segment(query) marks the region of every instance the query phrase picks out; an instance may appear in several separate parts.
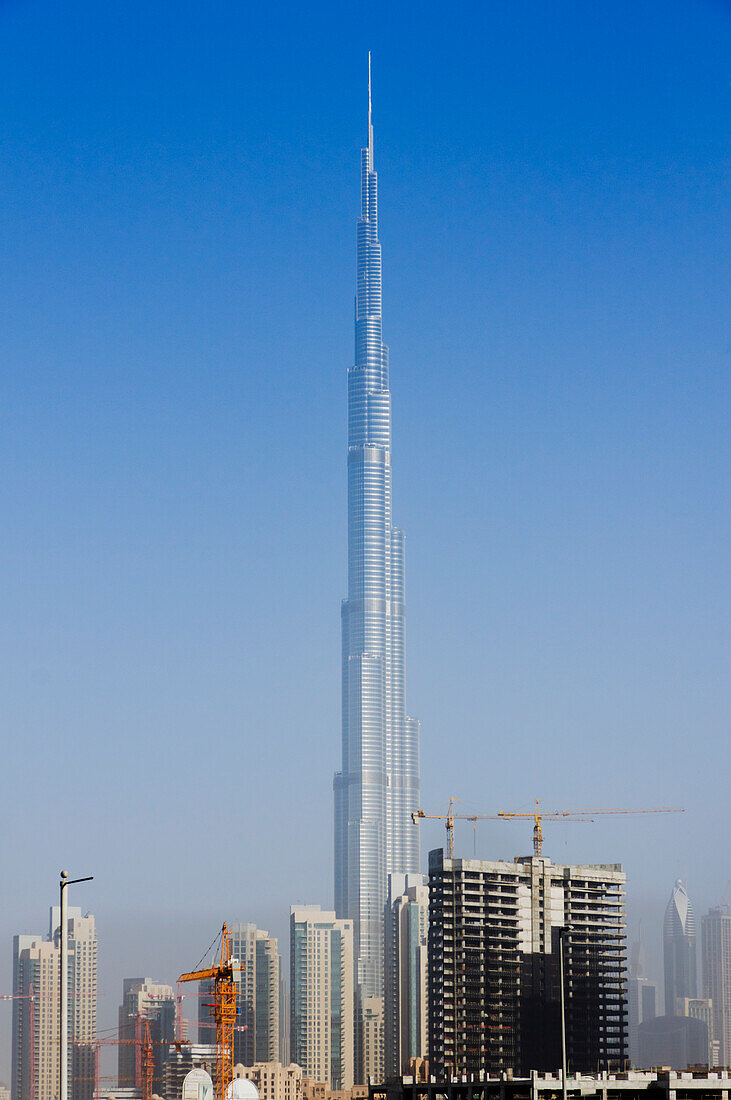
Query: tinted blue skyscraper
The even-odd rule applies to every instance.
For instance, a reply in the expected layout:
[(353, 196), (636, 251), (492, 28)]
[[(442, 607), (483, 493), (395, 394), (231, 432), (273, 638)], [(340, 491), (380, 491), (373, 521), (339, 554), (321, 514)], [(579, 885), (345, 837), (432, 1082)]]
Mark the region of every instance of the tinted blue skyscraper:
[(342, 605), (342, 769), (335, 777), (335, 905), (338, 917), (353, 919), (355, 939), (356, 979), (361, 997), (383, 996), (384, 920), (389, 872), (418, 872), (419, 858), (418, 831), (410, 816), (419, 804), (419, 723), (406, 715), (404, 677), (404, 533), (391, 524), (391, 404), (388, 351), (382, 340), (381, 269), (369, 72), (368, 146), (361, 153), (361, 214), (357, 229), (357, 287), (355, 329), (355, 361), (348, 373), (348, 596)]

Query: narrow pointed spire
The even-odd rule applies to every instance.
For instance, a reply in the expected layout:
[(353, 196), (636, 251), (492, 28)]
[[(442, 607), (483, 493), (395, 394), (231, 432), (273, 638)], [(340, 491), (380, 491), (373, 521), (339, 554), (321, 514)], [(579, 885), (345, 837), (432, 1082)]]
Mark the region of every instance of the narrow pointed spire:
[(369, 50), (368, 57), (368, 140), (369, 168), (373, 171), (373, 137), (372, 114), (371, 74), (371, 53)]

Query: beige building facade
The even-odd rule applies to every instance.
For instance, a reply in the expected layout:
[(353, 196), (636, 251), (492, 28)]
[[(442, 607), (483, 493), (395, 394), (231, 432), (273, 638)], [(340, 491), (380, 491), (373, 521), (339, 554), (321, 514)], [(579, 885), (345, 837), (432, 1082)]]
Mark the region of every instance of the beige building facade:
[[(13, 991), (16, 998), (13, 1003), (11, 1100), (56, 1100), (60, 1092), (58, 1048), (59, 1030), (60, 907), (52, 907), (48, 938), (37, 935), (15, 935), (13, 947)], [(68, 912), (69, 1067), (69, 1088), (71, 1100), (91, 1100), (94, 1091), (97, 1013), (97, 943), (94, 916), (82, 916), (81, 908), (69, 907)]]
[(292, 1064), (286, 1066), (277, 1061), (258, 1063), (248, 1067), (239, 1064), (234, 1067), (234, 1079), (243, 1078), (252, 1081), (258, 1090), (260, 1100), (302, 1100), (302, 1083), (303, 1077), (302, 1070), (298, 1065)]
[(355, 1073), (354, 1036), (353, 921), (338, 919), (333, 911), (323, 911), (319, 906), (292, 906), (290, 916), (291, 951), (290, 1054), (293, 1062), (301, 1066), (306, 1077), (335, 1089), (348, 1089), (353, 1086)]
[(379, 1082), (384, 1079), (385, 1064), (384, 1057), (384, 1032), (383, 997), (364, 997), (361, 1009), (361, 1055), (362, 1063), (360, 1079), (363, 1083)]

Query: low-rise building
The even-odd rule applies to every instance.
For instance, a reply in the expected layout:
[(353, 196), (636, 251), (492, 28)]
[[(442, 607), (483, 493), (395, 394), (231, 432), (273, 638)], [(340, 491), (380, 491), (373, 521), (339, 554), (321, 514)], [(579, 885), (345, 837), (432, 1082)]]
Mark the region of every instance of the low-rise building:
[(368, 1100), (369, 1091), (367, 1085), (356, 1085), (348, 1089), (332, 1089), (326, 1084), (322, 1082), (315, 1082), (303, 1077), (303, 1100)]
[(248, 1067), (238, 1063), (234, 1068), (234, 1080), (243, 1078), (253, 1082), (258, 1090), (260, 1100), (302, 1100), (302, 1070), (298, 1065), (290, 1064), (286, 1066), (279, 1062), (260, 1062)]
[(188, 1042), (177, 1042), (167, 1048), (163, 1071), (163, 1100), (180, 1100), (184, 1080), (188, 1072), (194, 1068), (204, 1069), (210, 1075), (215, 1090), (217, 1073), (217, 1046), (213, 1044), (196, 1044)]
[[(731, 1071), (727, 1069), (709, 1072), (705, 1069), (681, 1072), (663, 1069), (651, 1071), (602, 1072), (594, 1075), (568, 1075), (566, 1092), (570, 1100), (727, 1100), (731, 1094)], [(451, 1076), (439, 1079), (431, 1076), (427, 1082), (417, 1080), (413, 1077), (394, 1078), (381, 1085), (372, 1085), (369, 1090), (369, 1100), (562, 1100), (562, 1083), (560, 1073), (539, 1073), (535, 1071), (526, 1077), (515, 1076), (508, 1070), (493, 1078), (484, 1074)]]

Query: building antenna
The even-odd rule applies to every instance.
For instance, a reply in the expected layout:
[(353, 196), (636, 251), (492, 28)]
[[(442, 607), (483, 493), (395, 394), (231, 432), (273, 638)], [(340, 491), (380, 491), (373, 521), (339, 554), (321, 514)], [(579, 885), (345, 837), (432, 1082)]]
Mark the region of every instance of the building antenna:
[(369, 164), (369, 168), (373, 170), (373, 137), (372, 114), (371, 74), (371, 53), (369, 50), (368, 55), (368, 138)]

